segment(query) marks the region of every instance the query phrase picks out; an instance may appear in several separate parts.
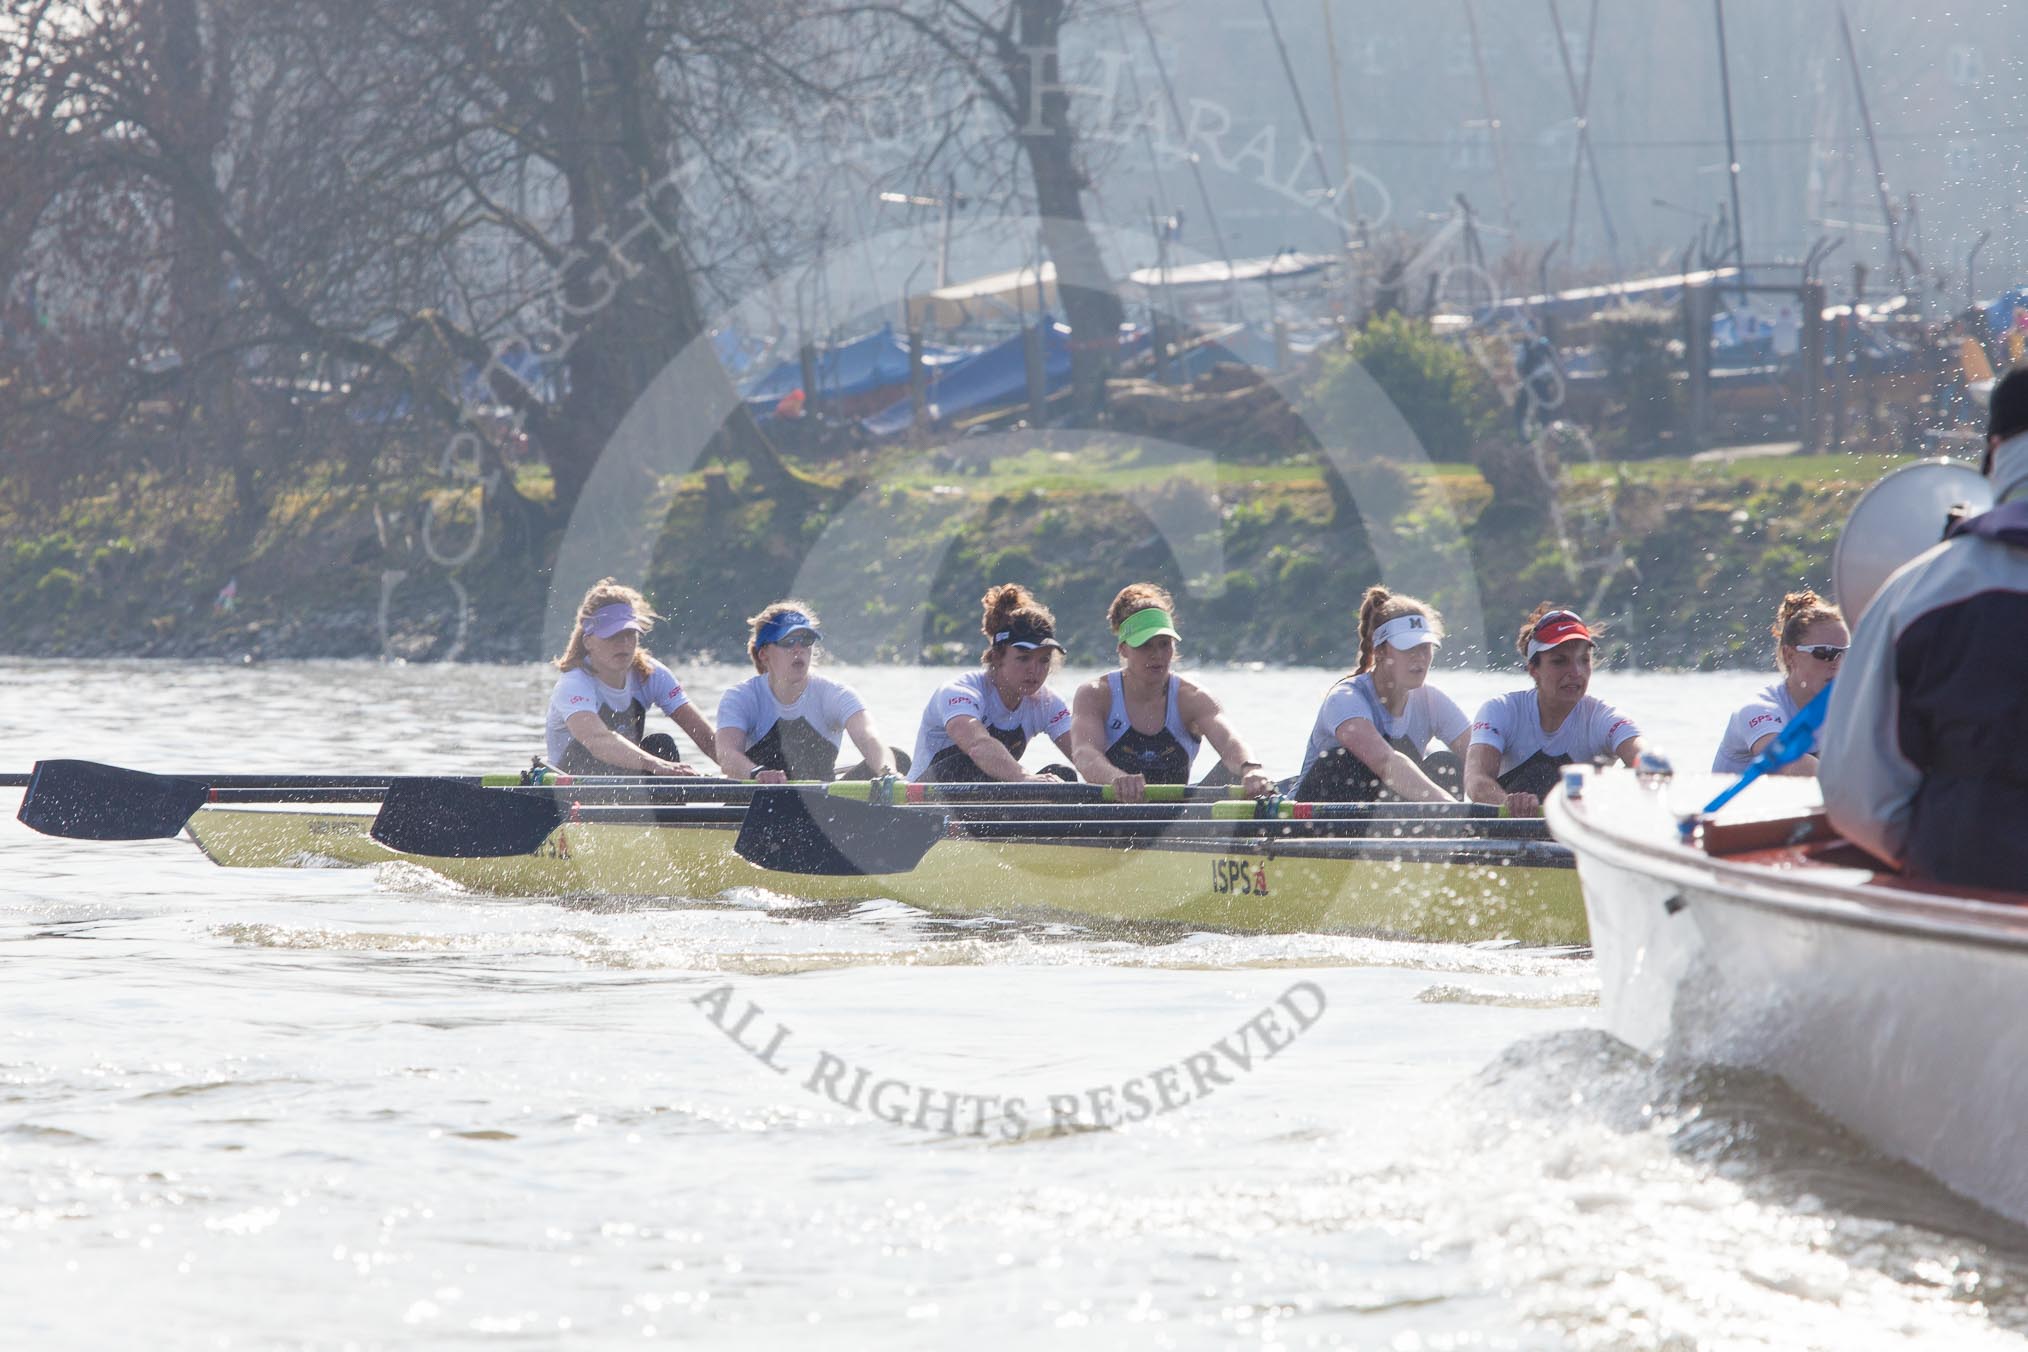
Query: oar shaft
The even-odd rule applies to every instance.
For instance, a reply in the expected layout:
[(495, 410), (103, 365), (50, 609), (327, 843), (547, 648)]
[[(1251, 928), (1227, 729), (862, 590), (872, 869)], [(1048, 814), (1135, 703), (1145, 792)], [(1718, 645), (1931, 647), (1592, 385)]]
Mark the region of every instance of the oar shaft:
[(206, 799), (209, 804), (289, 804), (378, 803), (385, 797), (386, 785), (365, 786), (271, 787), (210, 787)]
[(1505, 813), (1500, 806), (1454, 801), (1422, 802), (1385, 801), (1376, 802), (1324, 803), (1293, 802), (1276, 798), (1215, 803), (1210, 806), (1210, 816), (1223, 819), (1344, 819), (1381, 816), (1460, 820), (1497, 819)]
[(968, 818), (951, 822), (953, 836), (984, 840), (992, 839), (1123, 841), (1163, 838), (1241, 841), (1266, 845), (1277, 841), (1328, 838), (1418, 838), (1523, 841), (1550, 839), (1541, 819), (1496, 820), (1470, 823), (1413, 818), (1391, 819), (1326, 819), (1262, 822), (1200, 819), (1183, 821), (987, 820)]
[[(1479, 804), (1398, 802), (1319, 804), (1267, 803), (1273, 810), (1263, 819), (1256, 800), (1129, 803), (1010, 799), (993, 796), (933, 804), (907, 804), (896, 811), (945, 809), (954, 813), (1006, 811), (1044, 818), (1071, 813), (1080, 818), (1171, 818), (1204, 817), (1236, 820), (1401, 818), (1443, 820), (1478, 820), (1498, 818), (1499, 808)], [(489, 791), (520, 796), (538, 795), (581, 805), (644, 805), (689, 801), (748, 802), (758, 790), (782, 787), (815, 788), (807, 785), (766, 786), (740, 781), (701, 781), (661, 779), (650, 783), (620, 785), (504, 786)]]
[[(1112, 808), (1107, 806), (1009, 805), (974, 804), (936, 809), (937, 815), (949, 819), (952, 835), (980, 839), (1137, 840), (1180, 835), (1194, 838), (1268, 841), (1336, 837), (1465, 837), (1484, 840), (1548, 840), (1545, 823), (1539, 819), (1444, 819), (1424, 816), (1249, 820), (1218, 820), (1174, 806)], [(745, 809), (739, 806), (636, 805), (583, 807), (569, 813), (563, 823), (593, 826), (706, 825), (741, 822)], [(915, 816), (914, 809), (894, 809), (897, 822)]]
[(598, 775), (570, 776), (552, 772), (543, 772), (531, 780), (520, 773), (483, 775), (476, 782), (487, 788), (547, 789), (562, 792), (568, 790), (676, 787), (705, 787), (753, 789), (759, 787), (821, 787), (820, 781), (791, 781), (788, 785), (762, 786), (755, 780), (708, 776)]
[[(285, 773), (180, 773), (159, 776), (156, 772), (131, 772), (135, 774), (177, 779), (221, 790), (251, 790), (370, 789), (383, 790), (400, 775), (392, 773), (311, 774)], [(26, 787), (34, 777), (32, 772), (0, 774), (0, 787)], [(452, 776), (463, 783), (478, 784), (479, 776)], [(105, 767), (116, 771), (120, 767)]]
[[(884, 781), (846, 781), (825, 786), (830, 796), (872, 803), (913, 804), (951, 804), (984, 802), (1111, 803), (1120, 801), (1113, 787), (1071, 782), (1051, 783), (1041, 781), (889, 784)], [(1225, 801), (1242, 796), (1239, 786), (1148, 785), (1145, 791), (1146, 801), (1160, 803)]]
[[(379, 772), (317, 774), (303, 773), (215, 773), (202, 772), (148, 773), (196, 783), (220, 791), (384, 790), (397, 779), (412, 777), (413, 773)], [(445, 781), (496, 788), (534, 788), (557, 792), (565, 788), (634, 789), (733, 789), (749, 791), (758, 786), (755, 781), (703, 776), (555, 776), (536, 786), (525, 785), (520, 772), (477, 775), (440, 775), (431, 777)], [(33, 777), (33, 771), (0, 773), (0, 788), (26, 788)], [(314, 799), (278, 799), (274, 801), (319, 801)]]

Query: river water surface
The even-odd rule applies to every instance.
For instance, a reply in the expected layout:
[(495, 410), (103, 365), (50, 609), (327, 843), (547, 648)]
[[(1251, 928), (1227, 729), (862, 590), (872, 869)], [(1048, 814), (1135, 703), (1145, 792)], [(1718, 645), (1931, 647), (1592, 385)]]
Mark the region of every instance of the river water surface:
[[(2028, 1347), (2028, 1237), (1848, 1138), (1771, 1080), (1649, 1061), (1597, 1031), (1596, 982), (1586, 953), (1313, 936), (1107, 935), (1064, 925), (938, 919), (894, 903), (811, 909), (763, 894), (622, 905), (471, 896), (415, 870), (226, 870), (183, 841), (84, 845), (40, 836), (0, 823), (0, 1348), (268, 1348), (722, 1346), (1563, 1348)], [(540, 668), (0, 663), (1, 769), (72, 755), (167, 771), (512, 770), (533, 752), (551, 674)], [(1728, 712), (1766, 677), (1602, 674), (1593, 684), (1687, 768), (1707, 766)], [(1272, 773), (1293, 773), (1326, 671), (1205, 672)], [(947, 671), (845, 668), (892, 742), (908, 745), (924, 698)], [(1129, 1086), (1175, 1106), (1107, 1130), (1049, 1130), (1044, 1103)], [(881, 1116), (808, 1084), (825, 1055), (844, 1066), (830, 1084), (895, 1082)], [(1035, 1129), (967, 1131), (971, 1099), (1026, 1102)], [(1437, 673), (1467, 711), (1515, 676)], [(1224, 1042), (1226, 1076), (1192, 1091), (1187, 1060)], [(707, 712), (735, 669), (680, 671)], [(1270, 1057), (1258, 1039), (1264, 1009), (1286, 1039)]]

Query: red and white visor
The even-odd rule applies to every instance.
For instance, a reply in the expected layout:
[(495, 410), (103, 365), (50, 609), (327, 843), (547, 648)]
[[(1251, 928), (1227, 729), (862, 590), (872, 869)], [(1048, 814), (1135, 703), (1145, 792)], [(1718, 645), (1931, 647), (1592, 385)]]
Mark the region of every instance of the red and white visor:
[(1530, 659), (1563, 643), (1575, 640), (1593, 642), (1593, 636), (1583, 621), (1574, 611), (1561, 610), (1548, 613), (1537, 622), (1527, 648), (1527, 655)]

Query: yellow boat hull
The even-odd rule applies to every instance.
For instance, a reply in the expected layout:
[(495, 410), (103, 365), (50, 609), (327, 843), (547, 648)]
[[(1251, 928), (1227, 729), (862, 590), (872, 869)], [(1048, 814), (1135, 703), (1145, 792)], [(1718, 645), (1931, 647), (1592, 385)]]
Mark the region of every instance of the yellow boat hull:
[(211, 808), (195, 813), (187, 829), (208, 858), (232, 867), (362, 866), (407, 861), (468, 888), (502, 895), (712, 898), (750, 887), (819, 903), (889, 898), (945, 915), (1047, 916), (1086, 923), (1161, 923), (1227, 931), (1382, 934), (1442, 941), (1511, 940), (1529, 944), (1582, 945), (1588, 940), (1577, 874), (1560, 848), (1464, 842), (1454, 851), (1422, 841), (1210, 841), (1178, 836), (1142, 841), (949, 840), (939, 843), (908, 873), (847, 877), (790, 874), (761, 869), (734, 854), (735, 826), (565, 823), (531, 854), (489, 859), (454, 859), (396, 854), (370, 839), (371, 815), (335, 811)]

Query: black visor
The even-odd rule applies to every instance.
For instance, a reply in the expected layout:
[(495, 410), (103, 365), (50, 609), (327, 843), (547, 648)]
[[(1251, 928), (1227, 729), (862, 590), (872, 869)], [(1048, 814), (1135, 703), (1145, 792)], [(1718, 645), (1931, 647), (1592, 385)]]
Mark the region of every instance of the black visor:
[(1045, 647), (1063, 651), (1063, 645), (1054, 638), (1052, 626), (1022, 617), (1012, 622), (1009, 627), (994, 634), (993, 639), (996, 644), (1006, 643), (1018, 648), (1031, 649)]

